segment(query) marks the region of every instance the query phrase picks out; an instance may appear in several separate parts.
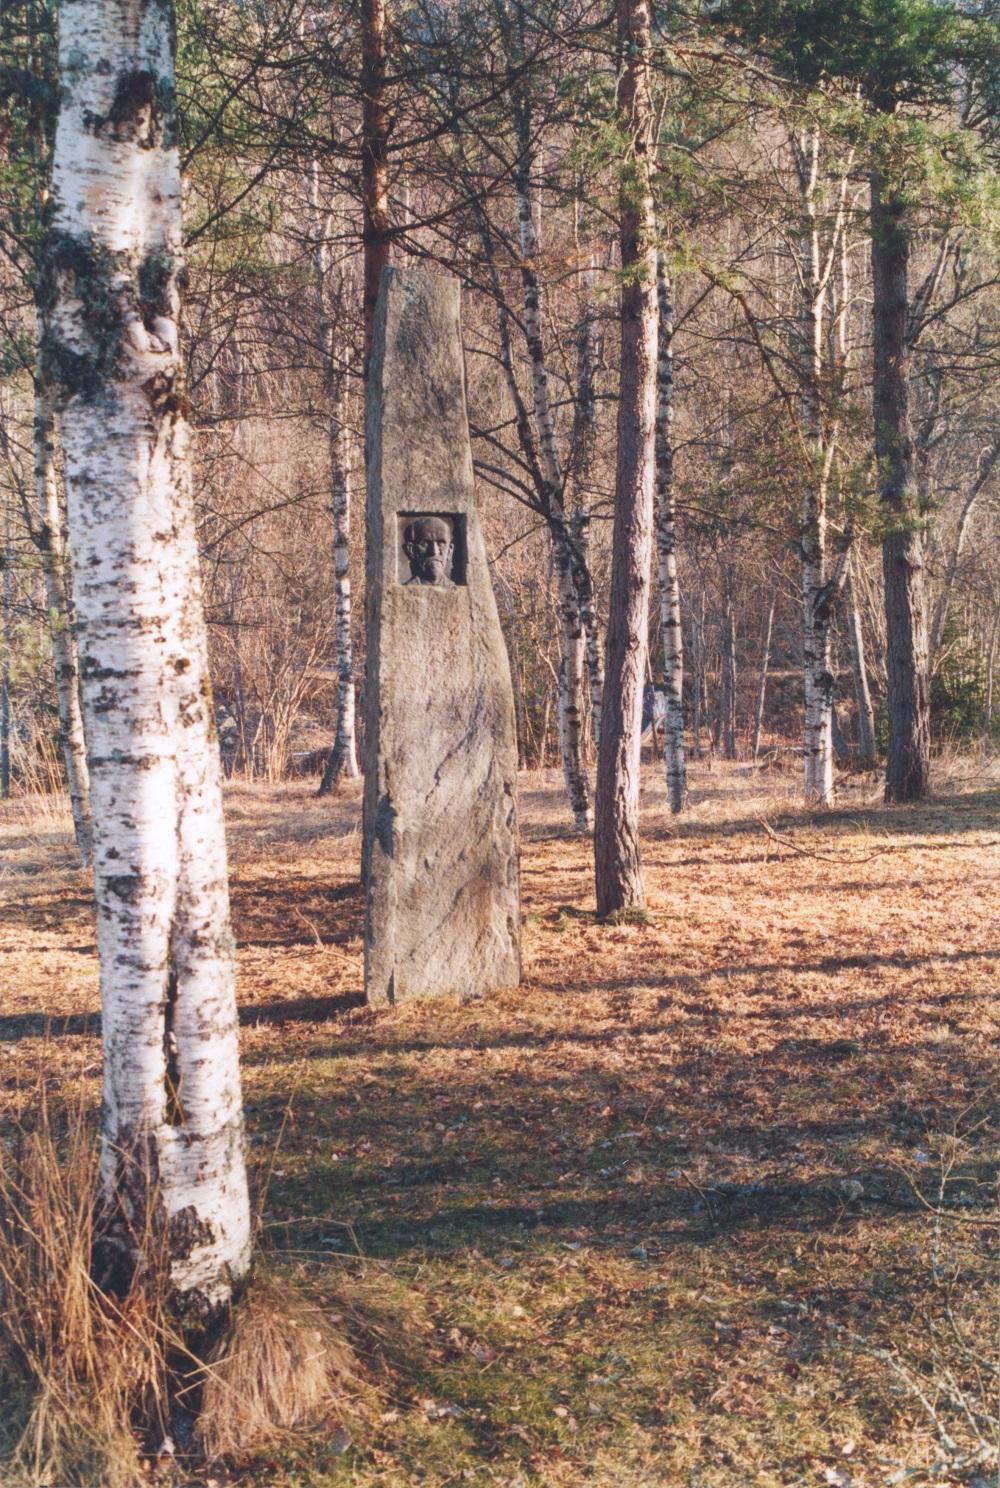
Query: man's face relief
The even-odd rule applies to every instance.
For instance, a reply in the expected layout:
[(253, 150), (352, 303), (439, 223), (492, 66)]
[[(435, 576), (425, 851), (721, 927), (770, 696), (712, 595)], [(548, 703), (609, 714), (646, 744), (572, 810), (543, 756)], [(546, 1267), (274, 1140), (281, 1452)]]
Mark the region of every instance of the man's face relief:
[(410, 563), (412, 580), (429, 585), (438, 585), (450, 578), (454, 548), (454, 543), (450, 525), (441, 518), (427, 518), (413, 522), (408, 528), (404, 543), (404, 550)]

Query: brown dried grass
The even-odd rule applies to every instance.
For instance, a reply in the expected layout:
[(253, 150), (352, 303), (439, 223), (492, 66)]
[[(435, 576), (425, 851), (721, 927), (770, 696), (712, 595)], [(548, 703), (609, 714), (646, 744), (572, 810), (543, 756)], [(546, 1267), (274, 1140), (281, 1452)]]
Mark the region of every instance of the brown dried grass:
[(357, 1359), (322, 1306), (287, 1282), (266, 1277), (255, 1279), (233, 1312), (231, 1325), (206, 1363), (197, 1430), (198, 1441), (206, 1460), (245, 1459), (277, 1447), (295, 1430), (327, 1422), (336, 1427), (364, 1413), (362, 1377)]
[(134, 1422), (163, 1423), (167, 1414), (166, 1352), (176, 1341), (157, 1290), (140, 1279), (121, 1303), (102, 1294), (90, 1276), (97, 1149), (94, 1123), (80, 1107), (58, 1122), (43, 1093), (32, 1129), (17, 1128), (11, 1146), (0, 1145), (0, 1307), (4, 1320), (0, 1352), (0, 1394), (9, 1402), (5, 1418), (10, 1454), (3, 1477), (19, 1486), (101, 1482), (109, 1488), (134, 1484), (140, 1469), (143, 1435)]

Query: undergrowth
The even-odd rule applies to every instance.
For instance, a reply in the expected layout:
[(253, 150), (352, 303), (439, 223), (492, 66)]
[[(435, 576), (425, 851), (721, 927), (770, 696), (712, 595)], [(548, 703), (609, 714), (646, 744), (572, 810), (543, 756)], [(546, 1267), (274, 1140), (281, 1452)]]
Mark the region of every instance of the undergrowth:
[(267, 1273), (265, 1258), (208, 1340), (186, 1333), (164, 1283), (167, 1272), (156, 1233), (137, 1237), (137, 1251), (143, 1259), (124, 1298), (107, 1294), (92, 1276), (98, 1172), (96, 1123), (83, 1105), (57, 1115), (45, 1090), (40, 1091), (32, 1122), (15, 1124), (0, 1141), (0, 1392), (5, 1405), (0, 1433), (0, 1481), (12, 1488), (132, 1488), (148, 1471), (230, 1460), (248, 1461), (289, 1441), (303, 1428), (329, 1422), (333, 1431), (370, 1415), (375, 1396), (352, 1349), (323, 1307), (286, 1274), (280, 1281)]

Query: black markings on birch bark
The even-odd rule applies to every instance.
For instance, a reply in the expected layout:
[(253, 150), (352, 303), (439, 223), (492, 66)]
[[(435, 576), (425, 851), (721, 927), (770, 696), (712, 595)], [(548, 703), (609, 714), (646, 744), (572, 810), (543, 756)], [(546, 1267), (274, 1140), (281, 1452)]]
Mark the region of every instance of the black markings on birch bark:
[[(92, 852), (92, 826), (90, 817), (89, 780), (80, 698), (79, 669), (73, 623), (69, 561), (62, 535), (62, 520), (55, 464), (55, 423), (49, 391), (40, 374), (36, 376), (33, 429), (36, 520), (32, 527), (32, 537), (41, 557), (53, 654), (59, 724), (59, 745), (65, 769), (76, 843), (83, 867), (90, 864)], [(39, 318), (39, 342), (42, 338), (42, 324)]]
[(877, 763), (874, 715), (868, 679), (862, 624), (856, 589), (852, 575), (848, 573), (845, 588), (845, 599), (848, 621), (852, 670), (856, 702), (858, 713), (859, 759), (868, 769), (874, 769)]
[(656, 446), (656, 509), (655, 526), (660, 592), (660, 618), (663, 649), (666, 708), (664, 751), (669, 802), (672, 813), (680, 813), (686, 801), (686, 775), (684, 749), (683, 670), (683, 641), (679, 584), (676, 556), (676, 526), (673, 473), (674, 382), (673, 377), (673, 303), (665, 253), (657, 253), (657, 292), (659, 317)]
[(762, 650), (754, 722), (751, 752), (753, 760), (757, 760), (759, 756), (766, 696), (773, 624), (777, 600), (777, 589), (772, 596), (768, 613)]
[(577, 830), (588, 831), (592, 823), (588, 781), (583, 756), (582, 708), (584, 655), (590, 656), (591, 697), (600, 705), (602, 683), (593, 601), (593, 586), (587, 563), (586, 516), (566, 513), (563, 473), (559, 460), (539, 310), (539, 282), (532, 259), (538, 249), (530, 203), (530, 118), (519, 94), (514, 108), (520, 138), (525, 142), (526, 158), (517, 174), (521, 260), (523, 321), (532, 379), (532, 411), (523, 397), (515, 373), (509, 314), (496, 262), (491, 227), (482, 207), (473, 196), (472, 205), (496, 307), (501, 362), (515, 415), (514, 420), (521, 451), (530, 474), (533, 496), (530, 504), (544, 519), (550, 536), (560, 629), (560, 665), (557, 678), (560, 751), (569, 799)]
[(588, 781), (583, 756), (582, 706), (585, 648), (585, 639), (565, 507), (563, 471), (559, 459), (541, 322), (540, 285), (535, 263), (538, 246), (532, 211), (531, 176), (534, 160), (532, 147), (530, 105), (519, 91), (515, 93), (514, 110), (520, 153), (514, 176), (518, 205), (524, 328), (531, 372), (534, 420), (539, 448), (539, 462), (545, 483), (543, 499), (549, 519), (561, 638), (558, 684), (558, 720), (560, 751), (568, 797), (578, 831), (589, 831), (592, 826)]
[(249, 1260), (250, 1221), (243, 1153), (236, 1014), (217, 745), (214, 733), (191, 492), (183, 369), (178, 343), (181, 255), (180, 187), (171, 70), (171, 5), (137, 0), (124, 35), (114, 0), (77, 0), (61, 12), (60, 53), (64, 83), (53, 163), (53, 225), (45, 250), (43, 376), (50, 379), (59, 400), (95, 825), (94, 852), (105, 1059), (101, 1179), (103, 1239), (118, 1271), (163, 1264), (172, 1293), (208, 1312), (224, 1304)]
[(723, 570), (723, 592), (724, 604), (718, 722), (718, 735), (724, 759), (732, 760), (736, 758), (736, 697), (737, 673), (735, 607), (735, 571), (733, 565), (725, 564)]
[(327, 240), (333, 214), (321, 211), (318, 162), (313, 160), (309, 179), (310, 201), (314, 215), (313, 272), (324, 390), (327, 404), (327, 438), (335, 578), (335, 648), (337, 671), (337, 693), (334, 741), (323, 772), (318, 792), (321, 797), (333, 792), (341, 779), (355, 779), (359, 773), (356, 740), (356, 707), (352, 632), (352, 597), (349, 562), (350, 546), (352, 467), (347, 368), (337, 362), (334, 340), (334, 319), (328, 307), (331, 299), (342, 302), (351, 287), (343, 271), (336, 283), (331, 283), (330, 255)]

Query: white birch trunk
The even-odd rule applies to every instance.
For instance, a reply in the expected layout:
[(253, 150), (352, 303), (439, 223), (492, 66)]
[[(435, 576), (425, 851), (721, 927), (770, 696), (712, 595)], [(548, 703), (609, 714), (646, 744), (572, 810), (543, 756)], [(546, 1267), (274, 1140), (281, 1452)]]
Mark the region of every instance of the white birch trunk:
[(734, 593), (735, 577), (732, 567), (727, 565), (724, 586), (724, 608), (721, 665), (719, 717), (719, 736), (723, 757), (729, 760), (736, 760), (736, 641)]
[(332, 791), (340, 779), (356, 779), (360, 773), (357, 757), (356, 732), (356, 700), (352, 632), (352, 593), (349, 567), (352, 469), (349, 442), (346, 376), (331, 377), (329, 421), (330, 476), (334, 547), (335, 583), (335, 642), (338, 682), (336, 728), (334, 744), (321, 784), (320, 795)]
[[(73, 633), (68, 554), (65, 550), (55, 464), (55, 423), (48, 392), (41, 377), (36, 379), (33, 435), (35, 484), (38, 524), (33, 535), (41, 556), (52, 647), (59, 722), (59, 742), (64, 764), (76, 843), (83, 867), (91, 862), (92, 844), (88, 770), (80, 697), (79, 674), (76, 641)], [(39, 324), (39, 345), (44, 338)]]
[(797, 155), (804, 222), (800, 245), (799, 287), (801, 296), (800, 351), (802, 426), (806, 466), (800, 536), (803, 616), (804, 700), (804, 787), (807, 803), (830, 805), (833, 789), (832, 731), (833, 679), (830, 667), (830, 596), (827, 584), (827, 489), (821, 406), (825, 286), (822, 280), (816, 200), (819, 164), (819, 134), (815, 129), (799, 143)]
[(565, 509), (562, 472), (559, 459), (542, 331), (539, 281), (533, 261), (537, 252), (537, 238), (530, 193), (530, 156), (525, 156), (514, 177), (518, 201), (524, 327), (531, 372), (533, 405), (542, 473), (546, 484), (560, 622), (561, 648), (558, 684), (558, 717), (560, 749), (567, 791), (577, 830), (590, 831), (593, 822), (583, 750), (583, 682), (586, 639), (582, 622)]
[(692, 616), (691, 631), (691, 654), (693, 669), (692, 704), (692, 749), (694, 758), (700, 760), (702, 756), (702, 718), (704, 710), (705, 686), (705, 608), (706, 602), (704, 582), (701, 584), (698, 613)]
[[(573, 448), (573, 461), (577, 490), (576, 507), (571, 520), (572, 538), (576, 555), (575, 578), (586, 642), (591, 709), (591, 733), (595, 748), (599, 748), (604, 684), (603, 647), (596, 613), (588, 549), (590, 517), (586, 509), (585, 486), (593, 466), (597, 428), (595, 377), (597, 349), (596, 277), (594, 254), (586, 256), (580, 275), (582, 306), (577, 342), (576, 391)], [(581, 205), (576, 220), (577, 239), (587, 232), (586, 209)]]
[(52, 228), (46, 250), (46, 335), (42, 368), (60, 397), (82, 683), (90, 760), (104, 1051), (101, 1247), (105, 1284), (122, 1286), (135, 1264), (166, 1264), (173, 1293), (206, 1310), (222, 1304), (249, 1264), (250, 1220), (244, 1159), (233, 964), (218, 751), (215, 739), (191, 495), (186, 405), (178, 334), (182, 231), (170, 5), (157, 0), (77, 0), (60, 11), (59, 57), (62, 94), (54, 157)]
[(673, 476), (673, 309), (671, 289), (664, 253), (657, 253), (657, 289), (659, 313), (656, 450), (656, 508), (655, 527), (660, 593), (660, 618), (663, 649), (666, 708), (664, 750), (668, 796), (672, 813), (682, 812), (686, 797), (686, 773), (684, 747), (683, 672), (683, 641), (679, 585), (676, 556), (676, 527)]
[(874, 714), (869, 685), (861, 618), (852, 576), (848, 573), (845, 589), (845, 597), (849, 627), (851, 659), (856, 702), (858, 711), (859, 755), (861, 762), (869, 769), (874, 769), (877, 763)]
[[(338, 682), (334, 744), (325, 767), (318, 792), (321, 796), (333, 792), (341, 779), (356, 779), (359, 775), (356, 740), (356, 697), (354, 679), (352, 624), (352, 597), (349, 562), (351, 510), (351, 468), (346, 369), (338, 367), (334, 353), (334, 325), (327, 308), (328, 282), (330, 267), (324, 218), (320, 217), (316, 225), (313, 258), (314, 279), (324, 386), (327, 403), (327, 429), (335, 578), (335, 650)], [(314, 164), (311, 176), (311, 195), (314, 212), (319, 216), (318, 172)]]
[(752, 758), (755, 762), (759, 756), (766, 697), (773, 623), (777, 600), (776, 590), (771, 600), (766, 624), (756, 702), (752, 746)]

